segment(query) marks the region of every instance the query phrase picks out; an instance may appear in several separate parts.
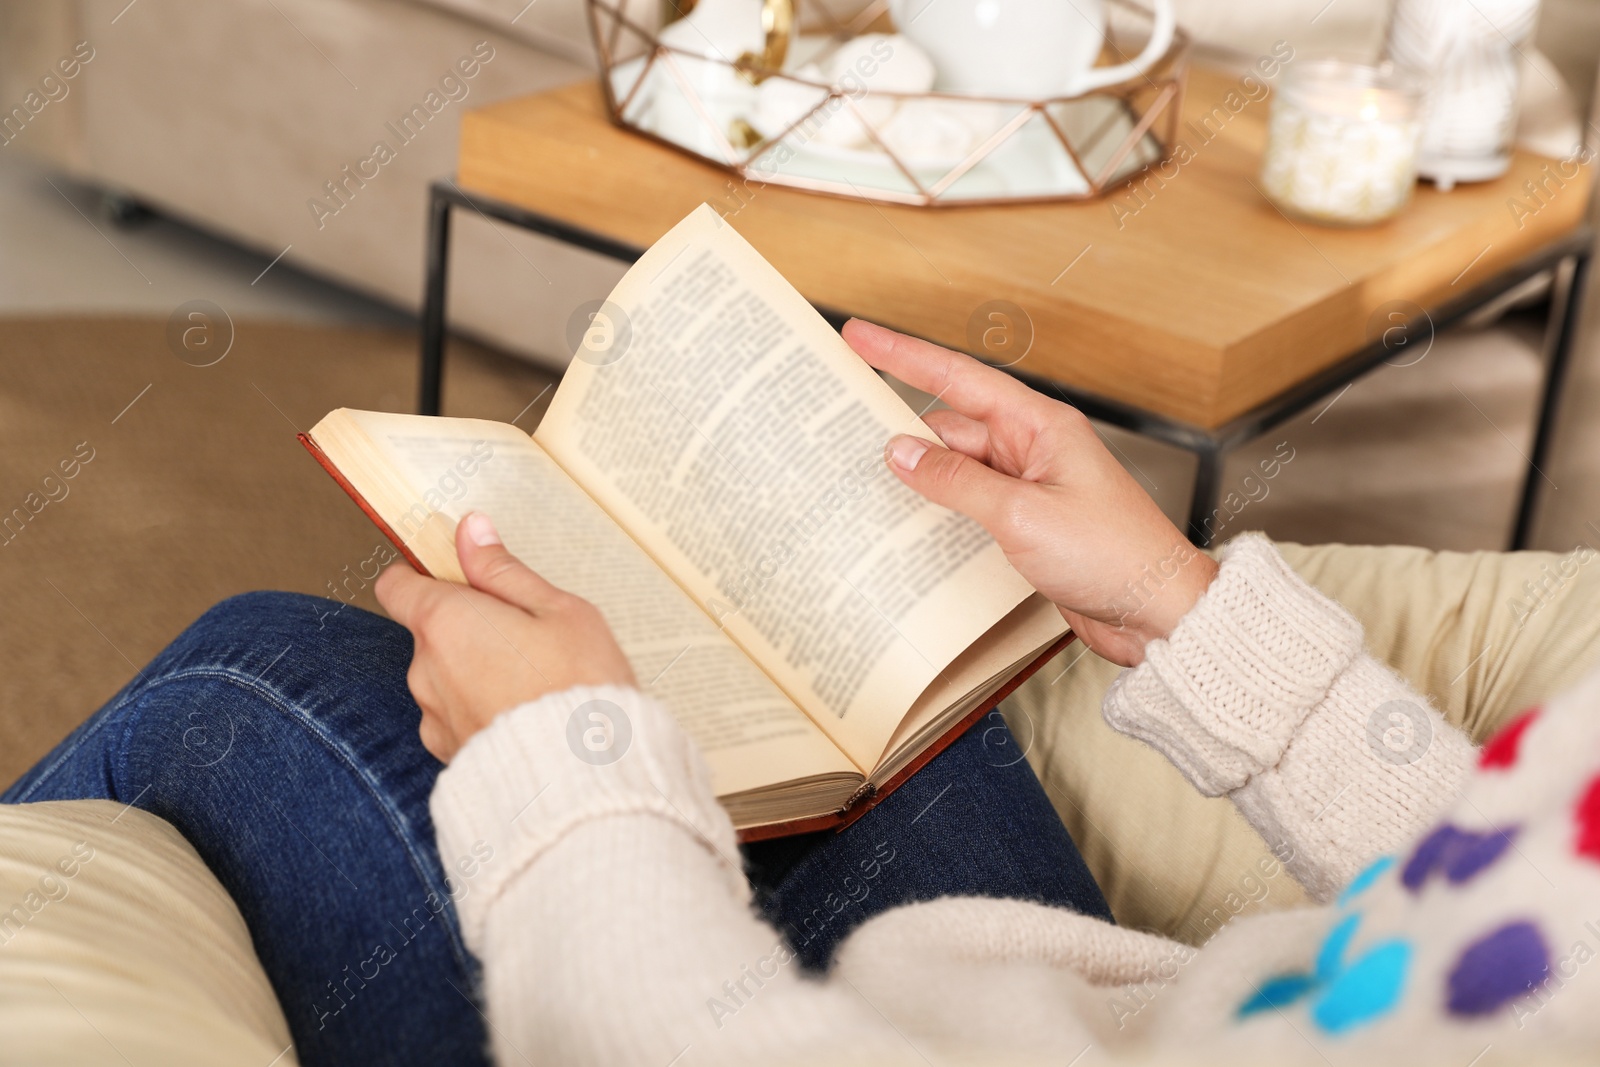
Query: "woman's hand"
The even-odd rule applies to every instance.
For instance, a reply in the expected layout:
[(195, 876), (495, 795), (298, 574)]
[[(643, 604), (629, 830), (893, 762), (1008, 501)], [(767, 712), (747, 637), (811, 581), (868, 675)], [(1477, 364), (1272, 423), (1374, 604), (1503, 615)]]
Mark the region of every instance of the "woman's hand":
[(375, 594), (389, 614), (413, 633), (415, 646), (407, 684), (424, 713), (419, 730), (424, 747), (447, 763), (464, 744), (496, 716), (541, 696), (580, 685), (636, 685), (632, 669), (597, 607), (553, 586), (508, 553), (487, 515), (472, 512), (457, 525), (457, 552), (470, 588), (420, 575), (403, 562), (390, 566), (376, 582)]
[(1217, 565), (1190, 543), (1106, 449), (1088, 419), (1075, 409), (1038, 393), (1000, 371), (957, 353), (854, 319), (844, 327), (844, 338), (867, 363), (943, 400), (952, 410), (931, 411), (925, 419), (947, 448), (912, 436), (898, 435), (887, 444), (888, 466), (907, 484), (932, 501), (972, 517), (993, 535), (1014, 567), (1057, 606), (1079, 637), (1100, 656), (1127, 667), (1139, 664), (1147, 642), (1166, 636), (1206, 589)]

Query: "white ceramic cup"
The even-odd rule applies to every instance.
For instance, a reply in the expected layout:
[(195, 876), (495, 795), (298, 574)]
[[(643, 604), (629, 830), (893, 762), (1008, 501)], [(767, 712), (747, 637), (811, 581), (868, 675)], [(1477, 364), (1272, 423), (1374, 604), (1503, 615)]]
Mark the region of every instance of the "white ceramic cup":
[(890, 10), (898, 30), (928, 52), (938, 72), (937, 89), (956, 93), (1040, 99), (1084, 93), (1140, 75), (1166, 53), (1176, 30), (1172, 0), (1152, 0), (1154, 18), (1150, 40), (1138, 56), (1128, 62), (1098, 69), (1093, 64), (1105, 42), (1106, 16), (1103, 0), (890, 0)]

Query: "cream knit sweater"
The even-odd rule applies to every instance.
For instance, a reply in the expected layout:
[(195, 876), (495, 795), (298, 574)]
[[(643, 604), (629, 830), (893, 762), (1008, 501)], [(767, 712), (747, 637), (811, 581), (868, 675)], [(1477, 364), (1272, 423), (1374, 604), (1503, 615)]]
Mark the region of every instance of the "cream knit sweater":
[[(1265, 539), (1245, 537), (1228, 548), (1217, 579), (1168, 640), (1150, 645), (1144, 665), (1123, 673), (1104, 701), (1107, 721), (1163, 751), (1203, 794), (1230, 796), (1321, 906), (1236, 919), (1200, 950), (1040, 904), (957, 897), (896, 908), (867, 922), (846, 940), (825, 980), (803, 976), (778, 933), (754, 912), (730, 823), (712, 796), (698, 753), (659, 704), (631, 689), (582, 688), (550, 695), (506, 714), (472, 740), (440, 778), (431, 802), (446, 868), (484, 841), (495, 849), (458, 906), (468, 944), (484, 963), (484, 999), (499, 1064), (949, 1063), (1081, 1063), (1157, 1059), (1373, 1064), (1393, 1057), (1465, 1067), (1490, 1047), (1488, 1062), (1600, 1047), (1600, 966), (1584, 966), (1600, 946), (1600, 689), (1600, 679), (1508, 730), (1480, 753), (1389, 670), (1364, 653), (1359, 624), (1292, 573)], [(632, 737), (622, 758), (598, 766), (573, 757), (567, 719), (583, 702), (600, 697), (625, 709)]]

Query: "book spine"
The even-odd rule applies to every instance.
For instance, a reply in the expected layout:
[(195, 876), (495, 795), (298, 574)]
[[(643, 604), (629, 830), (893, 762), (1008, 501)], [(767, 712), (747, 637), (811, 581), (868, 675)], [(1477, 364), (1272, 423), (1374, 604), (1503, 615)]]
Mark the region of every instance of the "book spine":
[(433, 576), (404, 541), (377, 512), (364, 497), (333, 463), (309, 435), (305, 433), (297, 433), (297, 438), (304, 448), (333, 479), (336, 483), (377, 527), (416, 571), (425, 576)]
[(876, 786), (869, 782), (863, 784), (844, 804), (835, 814), (844, 816), (860, 805), (869, 804), (877, 791)]

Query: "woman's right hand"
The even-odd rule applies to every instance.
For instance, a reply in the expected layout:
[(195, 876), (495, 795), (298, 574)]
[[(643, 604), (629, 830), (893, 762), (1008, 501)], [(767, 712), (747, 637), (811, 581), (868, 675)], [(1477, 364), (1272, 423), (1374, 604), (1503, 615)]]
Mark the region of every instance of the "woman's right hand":
[(1084, 415), (973, 359), (859, 320), (851, 320), (842, 331), (847, 342), (868, 364), (943, 400), (951, 409), (930, 412), (924, 419), (947, 448), (915, 436), (895, 436), (886, 447), (888, 465), (901, 480), (931, 501), (972, 517), (993, 535), (1014, 567), (1057, 606), (1079, 637), (1099, 655), (1127, 667), (1142, 662), (1146, 643), (1166, 636), (1209, 586), (1218, 566), (1195, 548), (1110, 454)]

